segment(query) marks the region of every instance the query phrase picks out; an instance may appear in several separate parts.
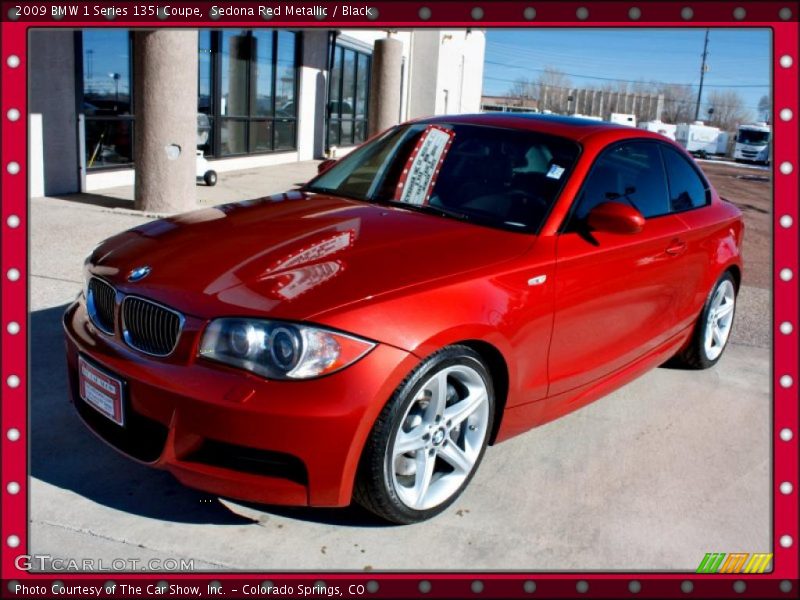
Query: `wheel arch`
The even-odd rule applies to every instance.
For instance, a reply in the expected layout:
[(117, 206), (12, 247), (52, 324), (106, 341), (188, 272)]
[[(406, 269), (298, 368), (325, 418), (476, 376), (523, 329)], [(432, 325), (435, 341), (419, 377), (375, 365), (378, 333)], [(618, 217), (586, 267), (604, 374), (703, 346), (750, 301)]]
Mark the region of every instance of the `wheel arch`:
[(483, 340), (472, 339), (456, 342), (452, 345), (463, 345), (473, 350), (481, 357), (489, 371), (494, 391), (495, 400), (492, 430), (488, 442), (491, 446), (494, 443), (502, 421), (509, 393), (509, 370), (505, 357), (497, 347)]
[(727, 272), (731, 274), (734, 280), (734, 283), (737, 293), (739, 292), (741, 285), (741, 281), (742, 273), (741, 268), (738, 264), (734, 263), (728, 266), (723, 273)]

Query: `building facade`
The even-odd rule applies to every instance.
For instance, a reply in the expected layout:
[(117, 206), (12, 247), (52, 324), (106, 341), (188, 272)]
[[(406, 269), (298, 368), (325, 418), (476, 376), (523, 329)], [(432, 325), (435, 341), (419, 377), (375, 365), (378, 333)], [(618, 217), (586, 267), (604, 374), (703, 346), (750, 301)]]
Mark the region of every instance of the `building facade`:
[[(367, 138), (374, 42), (389, 35), (403, 43), (397, 89), (380, 91), (399, 104), (396, 122), (436, 114), (477, 112), (480, 107), (485, 37), (481, 30), (423, 30), (392, 32), (373, 30), (204, 29), (198, 31), (197, 58), (197, 144), (218, 172), (286, 163), (343, 154)], [(148, 116), (137, 113), (136, 78), (133, 32), (122, 29), (89, 29), (81, 31), (33, 30), (29, 43), (30, 153), (31, 195), (57, 195), (133, 184), (134, 177), (135, 121)]]

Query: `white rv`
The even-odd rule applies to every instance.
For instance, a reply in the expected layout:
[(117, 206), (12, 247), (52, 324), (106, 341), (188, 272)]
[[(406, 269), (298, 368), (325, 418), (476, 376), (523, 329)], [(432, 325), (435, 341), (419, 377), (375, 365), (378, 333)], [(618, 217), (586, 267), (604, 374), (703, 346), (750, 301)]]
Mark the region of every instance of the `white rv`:
[(612, 123), (636, 127), (636, 116), (633, 114), (611, 113), (609, 120)]
[(676, 138), (676, 125), (665, 123), (659, 120), (654, 120), (652, 121), (644, 121), (639, 123), (638, 127), (645, 130), (658, 133), (674, 141)]
[(722, 156), (726, 156), (728, 153), (729, 137), (730, 139), (729, 133), (724, 131), (720, 131), (717, 141), (717, 145), (716, 154)]
[(770, 126), (765, 123), (756, 123), (752, 124), (742, 125), (738, 128), (734, 153), (734, 159), (738, 161), (750, 161), (768, 164), (770, 160), (770, 152), (771, 130)]
[(701, 121), (695, 121), (692, 123), (681, 123), (676, 126), (676, 141), (684, 147), (689, 152), (701, 156), (717, 154), (717, 144), (720, 133), (720, 131), (717, 127), (707, 126)]

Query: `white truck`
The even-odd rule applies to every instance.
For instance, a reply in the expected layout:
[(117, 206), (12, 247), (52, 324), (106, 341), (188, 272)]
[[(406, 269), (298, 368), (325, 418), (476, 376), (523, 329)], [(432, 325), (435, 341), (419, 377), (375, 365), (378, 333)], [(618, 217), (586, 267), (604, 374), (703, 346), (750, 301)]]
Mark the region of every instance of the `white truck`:
[(676, 126), (675, 140), (684, 147), (689, 152), (695, 155), (702, 157), (716, 154), (718, 141), (720, 134), (720, 128), (705, 125), (702, 121), (695, 121), (692, 123), (681, 123)]
[(636, 117), (634, 114), (614, 113), (610, 114), (609, 122), (617, 124), (630, 126), (632, 127), (636, 127)]
[(749, 161), (769, 164), (770, 160), (771, 134), (771, 129), (769, 125), (765, 123), (755, 123), (751, 124), (740, 125), (737, 132), (734, 154), (734, 160), (739, 161)]
[(645, 130), (658, 133), (674, 141), (676, 138), (676, 125), (674, 124), (665, 123), (659, 120), (655, 120), (651, 121), (644, 121), (639, 123), (638, 127)]

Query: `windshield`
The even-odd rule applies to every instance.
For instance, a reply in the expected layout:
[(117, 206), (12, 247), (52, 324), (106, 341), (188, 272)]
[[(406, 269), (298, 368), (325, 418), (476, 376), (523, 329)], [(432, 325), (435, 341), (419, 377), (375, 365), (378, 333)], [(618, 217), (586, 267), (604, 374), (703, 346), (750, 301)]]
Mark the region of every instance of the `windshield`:
[[(309, 183), (304, 190), (343, 196), (369, 202), (383, 203), (484, 225), (522, 231), (537, 231), (556, 199), (579, 153), (577, 144), (566, 139), (525, 131), (476, 125), (416, 123), (397, 127), (358, 149)], [(413, 185), (415, 193), (407, 193)]]
[(769, 132), (749, 130), (740, 130), (738, 136), (738, 142), (746, 144), (754, 144), (752, 145), (766, 144), (769, 140)]

